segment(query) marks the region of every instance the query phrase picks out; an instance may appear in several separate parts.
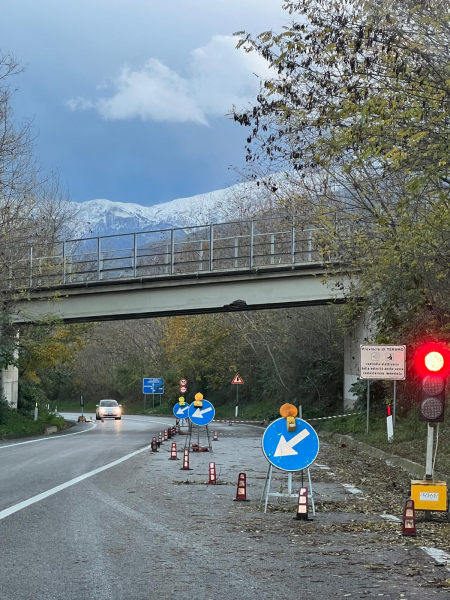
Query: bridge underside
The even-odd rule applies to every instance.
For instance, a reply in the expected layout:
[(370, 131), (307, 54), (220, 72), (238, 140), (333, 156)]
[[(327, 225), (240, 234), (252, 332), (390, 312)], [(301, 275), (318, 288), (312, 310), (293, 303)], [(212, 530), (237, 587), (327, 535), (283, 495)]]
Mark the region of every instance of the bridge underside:
[(143, 318), (148, 317), (201, 314), (223, 312), (235, 310), (256, 310), (300, 306), (324, 305), (344, 302), (344, 292), (336, 279), (323, 280), (323, 269), (300, 269), (291, 268), (283, 270), (253, 270), (231, 274), (186, 275), (160, 278), (92, 282), (59, 286), (57, 290), (50, 288), (33, 291), (28, 299), (22, 303), (16, 322), (37, 322), (49, 314), (60, 317), (65, 323), (75, 323)]

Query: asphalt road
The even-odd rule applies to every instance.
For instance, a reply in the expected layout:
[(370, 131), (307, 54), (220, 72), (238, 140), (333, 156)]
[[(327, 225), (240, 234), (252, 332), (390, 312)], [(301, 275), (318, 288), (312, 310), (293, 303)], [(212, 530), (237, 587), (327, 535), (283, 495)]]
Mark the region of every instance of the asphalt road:
[[(174, 419), (124, 416), (122, 420), (80, 425), (58, 436), (0, 443), (0, 537), (2, 549), (0, 564), (0, 600), (137, 600), (170, 598), (204, 600), (228, 599), (319, 598), (373, 598), (381, 596), (406, 600), (416, 597), (448, 597), (446, 591), (427, 586), (426, 580), (436, 576), (432, 563), (418, 547), (393, 544), (372, 533), (355, 533), (358, 524), (367, 522), (366, 514), (319, 513), (312, 524), (293, 520), (291, 511), (263, 514), (256, 509), (268, 467), (260, 447), (261, 429), (242, 426), (215, 425), (220, 434), (212, 455), (204, 453), (191, 455), (192, 471), (180, 471), (181, 461), (169, 461), (169, 443), (157, 455), (147, 450), (152, 438)], [(340, 483), (323, 481), (326, 472), (317, 468), (313, 480), (318, 499), (340, 499), (349, 495)], [(237, 475), (243, 469), (248, 473), (250, 503), (234, 503)], [(207, 486), (209, 460), (215, 460), (220, 486)], [(333, 450), (320, 454), (333, 467)], [(273, 486), (285, 485), (282, 473)], [(175, 440), (181, 447), (185, 439), (178, 435)]]

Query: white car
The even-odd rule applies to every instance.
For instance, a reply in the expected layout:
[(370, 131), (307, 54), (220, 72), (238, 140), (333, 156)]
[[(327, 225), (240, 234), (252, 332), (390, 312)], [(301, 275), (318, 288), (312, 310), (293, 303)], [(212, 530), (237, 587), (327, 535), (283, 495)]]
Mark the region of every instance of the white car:
[(96, 420), (100, 420), (102, 418), (113, 418), (117, 420), (121, 420), (121, 407), (116, 400), (110, 399), (103, 399), (96, 407)]

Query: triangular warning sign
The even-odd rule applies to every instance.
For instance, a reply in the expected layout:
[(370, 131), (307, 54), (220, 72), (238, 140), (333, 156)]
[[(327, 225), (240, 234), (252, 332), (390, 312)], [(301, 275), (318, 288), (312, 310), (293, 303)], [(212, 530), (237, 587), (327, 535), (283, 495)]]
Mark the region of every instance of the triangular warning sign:
[(240, 375), (238, 374), (237, 373), (232, 381), (232, 384), (243, 384), (244, 382)]

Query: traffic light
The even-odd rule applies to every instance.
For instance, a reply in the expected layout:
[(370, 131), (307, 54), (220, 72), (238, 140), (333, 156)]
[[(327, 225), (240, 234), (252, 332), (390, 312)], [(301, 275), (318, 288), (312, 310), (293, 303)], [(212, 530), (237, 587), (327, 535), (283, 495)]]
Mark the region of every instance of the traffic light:
[(416, 369), (420, 377), (421, 393), (419, 412), (419, 420), (429, 422), (441, 422), (444, 420), (445, 400), (445, 391), (446, 379), (450, 371), (450, 350), (446, 345), (435, 342), (422, 345), (418, 350), (416, 356)]

